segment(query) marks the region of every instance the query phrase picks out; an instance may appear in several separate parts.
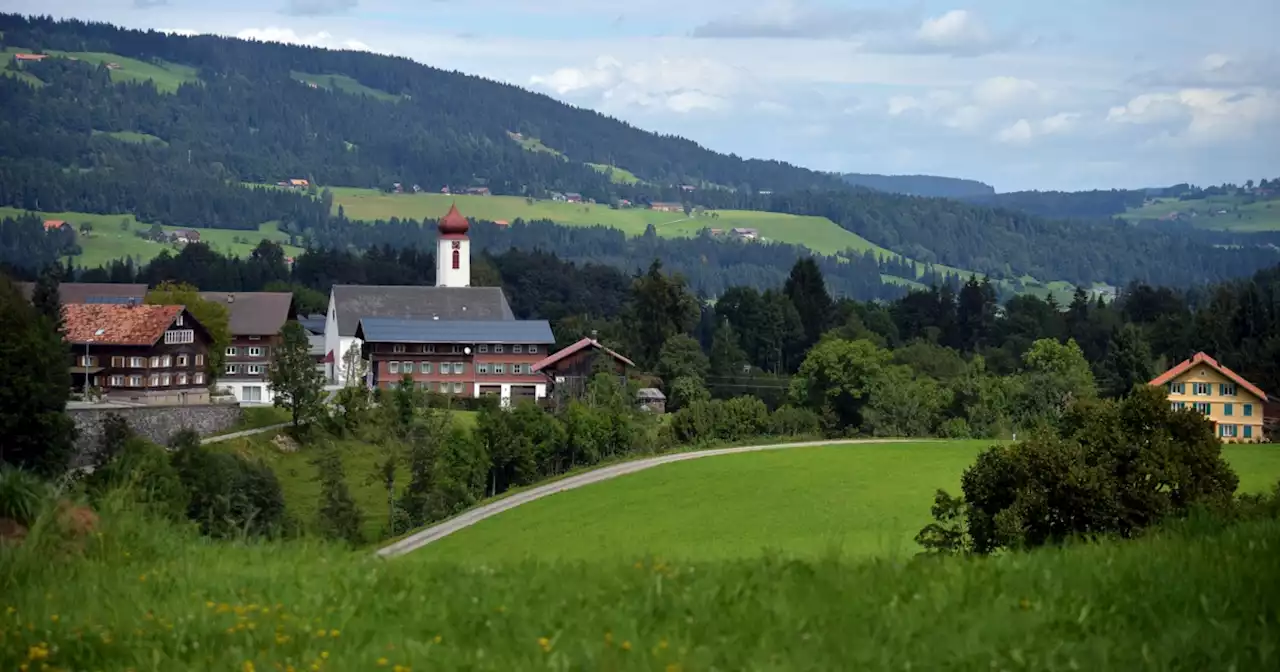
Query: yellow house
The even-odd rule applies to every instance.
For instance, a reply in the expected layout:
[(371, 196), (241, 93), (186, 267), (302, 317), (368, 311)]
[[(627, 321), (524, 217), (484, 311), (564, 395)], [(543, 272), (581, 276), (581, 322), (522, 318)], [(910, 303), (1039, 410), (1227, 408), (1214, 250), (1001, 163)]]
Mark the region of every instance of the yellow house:
[(1176, 409), (1192, 409), (1205, 414), (1214, 424), (1216, 434), (1226, 443), (1263, 441), (1264, 412), (1267, 396), (1263, 391), (1205, 353), (1200, 352), (1151, 381), (1149, 385), (1166, 387), (1172, 406)]

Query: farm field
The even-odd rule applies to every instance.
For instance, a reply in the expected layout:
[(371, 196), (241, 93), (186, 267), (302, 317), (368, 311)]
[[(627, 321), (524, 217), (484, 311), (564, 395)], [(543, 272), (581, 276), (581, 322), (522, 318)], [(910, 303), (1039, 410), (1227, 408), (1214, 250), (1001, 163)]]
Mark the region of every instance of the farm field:
[[(272, 468), (280, 482), (288, 511), (308, 526), (313, 522), (319, 502), (320, 490), (316, 468), (311, 462), (315, 455), (315, 448), (306, 448), (294, 453), (283, 453), (270, 442), (279, 432), (269, 432), (209, 445), (215, 451), (239, 454), (245, 457), (261, 461)], [(342, 454), (344, 471), (351, 495), (365, 516), (363, 529), (368, 540), (378, 539), (387, 525), (387, 497), (377, 465), (386, 455), (383, 447), (355, 440), (335, 440), (335, 445)], [(453, 422), (460, 427), (469, 428), (475, 425), (475, 413), (468, 411), (453, 411)], [(275, 420), (270, 411), (257, 412), (265, 426)], [(252, 424), (255, 418), (247, 417), (247, 423)]]
[(159, 137), (145, 133), (133, 131), (118, 131), (110, 132), (95, 130), (91, 133), (96, 136), (106, 136), (122, 142), (138, 144), (144, 144), (151, 143), (163, 145), (169, 144)]
[[(1175, 212), (1183, 213), (1185, 220), (1196, 228), (1244, 232), (1280, 231), (1280, 200), (1260, 201), (1249, 203), (1239, 196), (1213, 196), (1203, 199), (1183, 201), (1174, 198), (1153, 199), (1141, 208), (1131, 210), (1120, 216), (1133, 222), (1145, 219), (1158, 219)], [(1226, 209), (1225, 215), (1218, 213)], [(1195, 216), (1189, 217), (1193, 211)]]
[[(933, 494), (939, 487), (957, 494), (961, 474), (991, 441), (937, 441), (899, 444), (856, 444), (737, 454), (664, 465), (537, 500), (488, 519), (407, 555), (418, 562), (449, 561), (496, 564), (525, 561), (622, 561), (648, 555), (675, 562), (757, 558), (772, 551), (787, 557), (907, 557), (919, 552), (913, 537), (929, 521)], [(1280, 480), (1280, 448), (1265, 446), (1229, 446), (1224, 453), (1241, 478), (1241, 492), (1266, 492)]]
[(401, 100), (402, 96), (369, 87), (346, 75), (334, 74), (326, 74), (322, 75), (293, 71), (289, 75), (294, 79), (303, 83), (314, 84), (319, 88), (356, 95), (361, 95), (388, 102), (395, 102)]
[[(148, 261), (164, 250), (177, 251), (177, 246), (145, 240), (136, 236), (134, 232), (148, 230), (151, 225), (138, 222), (132, 215), (108, 215), (71, 212), (51, 213), (36, 213), (43, 218), (67, 221), (74, 226), (87, 222), (93, 226), (91, 236), (77, 235), (83, 253), (71, 258), (76, 265), (88, 268), (104, 265), (114, 260), (128, 258), (144, 262)], [(302, 252), (302, 248), (288, 245), (288, 235), (280, 232), (275, 222), (266, 222), (255, 231), (162, 226), (163, 230), (193, 229), (201, 234), (201, 240), (220, 253), (246, 257), (263, 238), (281, 243), (286, 255), (293, 256)], [(28, 211), (9, 207), (0, 207), (0, 218), (20, 216)], [(233, 242), (235, 238), (248, 239), (248, 243)]]
[[(70, 52), (55, 50), (44, 50), (48, 55), (73, 58), (95, 65), (106, 63), (115, 63), (121, 67), (110, 71), (111, 79), (116, 82), (127, 81), (153, 81), (158, 91), (170, 93), (176, 92), (182, 83), (199, 81), (196, 68), (161, 61), (146, 62), (111, 53), (93, 52)], [(11, 59), (14, 53), (31, 51), (28, 49), (11, 47), (3, 50), (2, 54), (5, 60)]]

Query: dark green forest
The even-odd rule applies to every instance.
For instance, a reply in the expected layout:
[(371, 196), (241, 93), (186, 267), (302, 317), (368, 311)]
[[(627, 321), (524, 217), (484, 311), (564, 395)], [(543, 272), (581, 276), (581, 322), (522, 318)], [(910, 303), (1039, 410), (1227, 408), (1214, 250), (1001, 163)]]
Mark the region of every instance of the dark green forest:
[(847, 173), (840, 175), (841, 179), (851, 185), (869, 188), (880, 191), (905, 195), (929, 197), (958, 198), (974, 197), (995, 194), (995, 189), (990, 185), (974, 180), (926, 175), (888, 175)]
[[(942, 199), (897, 195), (849, 185), (837, 176), (780, 163), (718, 154), (684, 139), (658, 135), (515, 87), (391, 57), (204, 36), (191, 37), (120, 29), (109, 25), (0, 14), (3, 46), (35, 50), (107, 52), (158, 64), (175, 63), (193, 68), (198, 77), (164, 93), (149, 82), (114, 82), (108, 68), (65, 57), (5, 66), (34, 79), (0, 76), (0, 205), (31, 210), (131, 214), (150, 224), (253, 230), (264, 221), (277, 221), (296, 243), (319, 248), (425, 245), (429, 232), (351, 224), (322, 195), (249, 186), (297, 177), (322, 185), (386, 188), (397, 182), (433, 189), (487, 186), (493, 193), (542, 197), (553, 191), (574, 191), (601, 202), (675, 200), (716, 208), (739, 208), (828, 217), (842, 227), (919, 262), (959, 267), (998, 279), (1066, 280), (1078, 284), (1143, 282), (1183, 288), (1245, 276), (1280, 261), (1280, 251), (1257, 238), (1237, 237), (1229, 245), (1161, 227), (1138, 227), (1110, 221), (1057, 221), (1015, 210)], [(690, 279), (699, 292), (715, 296), (734, 285), (775, 286), (803, 251), (785, 246), (735, 247), (703, 241), (625, 240), (603, 230), (583, 233), (533, 226), (480, 242), (487, 249), (552, 249), (565, 260), (605, 262), (630, 272), (638, 260), (659, 256)], [(893, 298), (904, 290), (879, 282), (879, 274), (915, 278), (913, 268), (854, 255), (854, 263), (819, 260), (835, 293), (864, 299)], [(2, 260), (31, 270), (47, 263), (49, 243), (8, 239)], [(299, 73), (346, 75), (379, 95), (358, 95), (310, 87), (294, 78)], [(616, 184), (584, 162), (608, 163), (628, 169), (642, 179), (637, 185)], [(561, 154), (527, 151), (507, 134), (514, 132), (537, 138)], [(123, 142), (107, 133), (145, 133), (159, 142)]]

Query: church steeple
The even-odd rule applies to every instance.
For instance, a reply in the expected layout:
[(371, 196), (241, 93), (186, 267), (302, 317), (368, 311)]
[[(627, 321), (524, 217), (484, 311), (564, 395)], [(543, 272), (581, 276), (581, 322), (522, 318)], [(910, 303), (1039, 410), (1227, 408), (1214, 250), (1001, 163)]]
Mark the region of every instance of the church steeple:
[(470, 244), (468, 236), (469, 222), (458, 210), (455, 203), (438, 224), (439, 235), (436, 258), (437, 264), (436, 287), (470, 287)]

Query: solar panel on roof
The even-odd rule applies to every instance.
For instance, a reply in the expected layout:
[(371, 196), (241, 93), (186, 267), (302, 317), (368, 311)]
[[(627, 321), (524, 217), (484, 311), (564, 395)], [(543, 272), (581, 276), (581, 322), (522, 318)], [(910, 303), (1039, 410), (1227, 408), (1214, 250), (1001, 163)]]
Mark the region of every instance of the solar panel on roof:
[(84, 303), (89, 304), (118, 304), (122, 305), (132, 303), (139, 303), (141, 297), (113, 296), (90, 296), (84, 298)]

